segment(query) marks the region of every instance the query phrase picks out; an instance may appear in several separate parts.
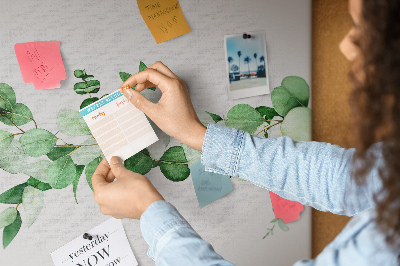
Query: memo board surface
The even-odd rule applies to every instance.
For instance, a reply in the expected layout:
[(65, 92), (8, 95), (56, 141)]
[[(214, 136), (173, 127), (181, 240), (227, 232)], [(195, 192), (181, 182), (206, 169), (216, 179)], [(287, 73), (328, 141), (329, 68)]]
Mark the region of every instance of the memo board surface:
[[(262, 105), (271, 106), (270, 95), (228, 101), (223, 39), (223, 35), (263, 29), (266, 33), (270, 84), (271, 89), (279, 86), (284, 77), (294, 75), (302, 77), (310, 84), (311, 70), (311, 1), (188, 1), (179, 1), (192, 32), (161, 44), (157, 45), (142, 19), (134, 1), (27, 1), (17, 0), (12, 2), (0, 4), (2, 41), (0, 45), (0, 81), (9, 84), (14, 88), (18, 102), (22, 102), (30, 108), (40, 126), (52, 132), (57, 132), (56, 117), (59, 110), (68, 108), (78, 110), (83, 99), (73, 92), (73, 86), (77, 81), (73, 74), (74, 69), (85, 69), (101, 81), (102, 93), (110, 93), (122, 84), (118, 72), (123, 71), (135, 73), (140, 59), (149, 64), (160, 59), (187, 83), (194, 106), (199, 113), (206, 111), (223, 115), (233, 106), (239, 104), (248, 104), (254, 107)], [(212, 244), (217, 253), (237, 265), (289, 265), (300, 259), (309, 257), (311, 249), (311, 212), (308, 207), (302, 212), (300, 220), (289, 224), (290, 232), (276, 231), (275, 235), (262, 240), (274, 216), (268, 192), (249, 183), (233, 180), (234, 191), (203, 209), (199, 209), (191, 179), (176, 184), (165, 179), (159, 169), (153, 169), (147, 175), (163, 196), (175, 206), (201, 236)], [(82, 180), (78, 185), (77, 197), (80, 204), (76, 204), (71, 187), (66, 189), (46, 191), (44, 207), (36, 222), (29, 228), (23, 224), (18, 235), (6, 250), (0, 250), (2, 262), (14, 265), (52, 265), (50, 253), (83, 232), (99, 224), (108, 218), (102, 215), (93, 199), (92, 191)], [(14, 44), (42, 40), (56, 40), (61, 42), (61, 51), (68, 79), (61, 82), (61, 89), (35, 91), (32, 84), (23, 83), (17, 60), (13, 51)], [(146, 255), (147, 245), (141, 236), (139, 221), (123, 220), (124, 226), (139, 265), (152, 265), (152, 260)], [(27, 175), (14, 175), (1, 171), (0, 185), (1, 191), (26, 181)], [(1, 211), (8, 206), (1, 204)], [(21, 207), (22, 218), (26, 215)]]

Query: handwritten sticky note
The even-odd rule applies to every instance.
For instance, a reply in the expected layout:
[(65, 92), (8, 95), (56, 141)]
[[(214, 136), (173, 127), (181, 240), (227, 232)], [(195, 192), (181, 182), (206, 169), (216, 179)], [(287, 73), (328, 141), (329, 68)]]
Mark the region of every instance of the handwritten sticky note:
[(80, 112), (105, 156), (109, 162), (112, 156), (119, 156), (123, 161), (154, 143), (158, 138), (151, 126), (144, 113), (137, 109), (122, 93), (118, 90), (80, 110)]
[(290, 201), (283, 198), (270, 191), (271, 192), (269, 192), (275, 217), (278, 218), (282, 219), (285, 223), (289, 223), (297, 220), (300, 219), (300, 213), (304, 210), (304, 206), (300, 203), (294, 201)]
[(190, 167), (191, 174), (196, 194), (200, 208), (202, 208), (207, 205), (229, 193), (233, 190), (232, 184), (229, 176), (219, 174), (205, 171), (205, 167), (199, 162), (192, 164)]
[(153, 36), (157, 43), (157, 44), (174, 38), (182, 35), (187, 33), (191, 31), (187, 23), (183, 14), (180, 6), (178, 0), (161, 0), (155, 1), (141, 0), (137, 0), (139, 10), (146, 24)]
[[(87, 232), (81, 232), (80, 236), (52, 253), (51, 254), (55, 266), (75, 266), (79, 265), (83, 266), (92, 265), (100, 266), (113, 265), (125, 265), (134, 266), (138, 265), (137, 261), (128, 242), (121, 220), (112, 218)], [(92, 240), (82, 238), (84, 233), (88, 233), (92, 236)]]
[(23, 79), (25, 83), (33, 83), (36, 90), (52, 89), (61, 87), (60, 81), (67, 78), (65, 70), (60, 51), (60, 42), (56, 41), (38, 41), (40, 42), (17, 43), (14, 47), (17, 59), (19, 64)]

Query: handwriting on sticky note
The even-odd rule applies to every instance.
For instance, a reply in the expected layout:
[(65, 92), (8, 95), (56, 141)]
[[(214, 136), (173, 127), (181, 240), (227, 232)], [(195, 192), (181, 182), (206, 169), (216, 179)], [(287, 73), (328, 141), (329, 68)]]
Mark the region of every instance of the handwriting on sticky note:
[(200, 208), (205, 206), (220, 198), (229, 193), (233, 190), (232, 184), (229, 176), (219, 174), (205, 171), (205, 167), (199, 162), (192, 164), (190, 168), (193, 183)]
[(187, 33), (191, 31), (182, 12), (181, 8), (177, 0), (161, 0), (155, 1), (141, 0), (137, 0), (139, 10), (146, 24), (153, 36), (157, 43), (160, 43), (169, 40)]
[(283, 198), (270, 191), (270, 196), (274, 213), (275, 217), (278, 218), (282, 219), (285, 223), (289, 223), (297, 220), (300, 219), (300, 213), (304, 210), (304, 206), (300, 203), (294, 201), (290, 201)]
[(25, 83), (33, 83), (36, 90), (51, 89), (58, 88), (61, 86), (59, 81), (67, 79), (66, 74), (60, 51), (60, 42), (56, 41), (38, 41), (40, 42), (17, 43), (14, 47), (17, 58), (23, 79)]

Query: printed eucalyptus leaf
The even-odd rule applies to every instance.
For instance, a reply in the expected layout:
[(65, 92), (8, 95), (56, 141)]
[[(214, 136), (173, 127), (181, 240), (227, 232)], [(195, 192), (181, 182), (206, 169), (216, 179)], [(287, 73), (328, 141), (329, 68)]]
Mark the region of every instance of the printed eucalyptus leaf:
[(77, 148), (75, 152), (73, 152), (71, 156), (75, 163), (81, 165), (86, 165), (92, 161), (96, 158), (102, 155), (101, 150), (97, 143), (97, 142), (94, 138), (90, 136), (88, 139), (81, 143), (81, 145), (94, 145), (92, 146), (82, 146), (78, 148)]
[(90, 93), (97, 93), (99, 91), (100, 87), (100, 81), (96, 80), (91, 80), (87, 81), (87, 86), (86, 91)]
[(28, 123), (28, 122), (33, 121), (33, 116), (29, 108), (25, 105), (21, 103), (16, 103), (12, 110), (13, 111), (8, 111), (6, 116), (0, 116), (0, 121), (9, 126), (21, 126)]
[(53, 188), (57, 189), (61, 189), (66, 187), (71, 184), (74, 180), (76, 176), (76, 168), (74, 163), (71, 157), (67, 155), (62, 157), (51, 163), (48, 169), (48, 182)]
[(81, 78), (85, 81), (87, 81), (89, 78), (89, 80), (95, 77), (92, 75), (86, 75), (88, 74), (85, 75)]
[(272, 120), (275, 116), (279, 116), (279, 115), (274, 108), (264, 106), (260, 106), (254, 109), (260, 113), (263, 118), (264, 116), (264, 118), (269, 125), (271, 121), (268, 120)]
[(91, 132), (79, 111), (70, 109), (64, 109), (60, 110), (57, 116), (57, 125), (60, 131), (64, 134), (68, 136), (78, 136), (91, 135)]
[(53, 147), (53, 148), (48, 154), (47, 152), (47, 156), (50, 160), (54, 161), (61, 157), (70, 153), (76, 148), (74, 147)]
[(77, 78), (82, 78), (85, 74), (83, 70), (75, 70), (74, 72), (74, 76)]
[(42, 182), (32, 177), (31, 177), (26, 181), (27, 185), (35, 188), (42, 191), (46, 191), (52, 189), (52, 188), (48, 183)]
[(242, 130), (252, 135), (255, 131), (264, 121), (263, 117), (254, 108), (249, 105), (245, 104), (238, 104), (230, 109), (227, 116), (226, 126)]
[(273, 122), (272, 120), (270, 124), (271, 128), (267, 131), (269, 139), (270, 138), (276, 138), (282, 136), (280, 125), (279, 126), (280, 121), (285, 120), (280, 116), (276, 116), (272, 118)]
[(0, 130), (0, 152), (1, 152), (6, 149), (10, 146), (14, 138), (14, 135), (8, 131)]
[(190, 170), (188, 166), (188, 162), (185, 156), (184, 149), (180, 146), (175, 146), (168, 149), (160, 159), (158, 164), (162, 172), (166, 178), (172, 181), (176, 182), (185, 180), (190, 174)]
[(22, 203), (24, 208), (25, 218), (28, 225), (29, 228), (35, 221), (43, 208), (44, 204), (44, 192), (31, 186), (27, 186), (24, 190), (22, 198)]
[(7, 148), (0, 153), (0, 168), (12, 174), (20, 173), (25, 168), (28, 163), (29, 156), (25, 153), (19, 141), (15, 139), (14, 139), (8, 148)]
[(100, 99), (102, 99), (110, 94), (104, 94), (103, 97), (102, 95)]
[(119, 72), (119, 75), (122, 81), (125, 82), (131, 75), (131, 74), (124, 72)]
[(73, 191), (76, 202), (78, 205), (77, 196), (76, 198), (77, 188), (78, 184), (81, 176), (85, 167), (84, 165), (76, 165), (76, 176), (73, 182)]
[(22, 198), (23, 192), (25, 188), (27, 185), (27, 183), (23, 183), (23, 184), (18, 185), (0, 194), (0, 203), (11, 204), (17, 204), (22, 203)]
[(80, 109), (82, 109), (91, 104), (99, 100), (99, 98), (95, 97), (90, 97), (92, 98), (88, 98), (83, 101), (80, 106)]
[(74, 85), (74, 91), (78, 94), (85, 94), (90, 93), (86, 90), (87, 86), (86, 82), (79, 82), (75, 84)]
[(9, 225), (13, 223), (17, 217), (17, 209), (14, 207), (10, 207), (6, 209), (1, 213), (0, 214), (0, 229)]
[(124, 165), (127, 169), (140, 174), (144, 175), (146, 174), (152, 169), (153, 165), (153, 161), (147, 149), (145, 149), (132, 156), (124, 161)]
[(21, 217), (19, 211), (17, 211), (17, 216), (13, 223), (5, 227), (3, 231), (3, 248), (5, 249), (12, 241), (15, 237), (19, 231), (22, 223)]
[(12, 87), (7, 84), (3, 83), (0, 83), (0, 108), (2, 108), (11, 111), (16, 104), (16, 98), (15, 93)]
[(181, 144), (181, 145), (184, 151), (185, 157), (187, 160), (189, 166), (201, 160), (201, 152), (191, 148), (188, 146), (182, 143)]
[(52, 150), (56, 143), (58, 139), (55, 135), (48, 131), (44, 129), (34, 128), (27, 131), (19, 138), (19, 142), (20, 142), (26, 154), (32, 157), (38, 157), (46, 154)]
[(218, 122), (223, 120), (222, 117), (219, 116), (219, 115), (211, 113), (207, 111), (206, 112), (209, 116), (210, 114), (210, 116), (214, 121), (215, 123), (219, 123)]
[(95, 159), (86, 166), (85, 173), (87, 182), (89, 186), (92, 190), (93, 191), (92, 181), (92, 177), (95, 171), (100, 163), (103, 159), (102, 157), (99, 157)]
[(281, 123), (281, 128), (282, 136), (288, 136), (296, 141), (312, 141), (312, 125), (311, 127), (312, 119), (312, 112), (310, 108), (304, 107), (296, 107), (289, 112), (286, 116), (282, 124)]
[(47, 184), (48, 180), (47, 172), (51, 162), (47, 160), (41, 160), (33, 163), (31, 163), (27, 166), (29, 167), (25, 167), (22, 172), (27, 175)]
[(289, 111), (294, 108), (302, 106), (307, 108), (310, 95), (309, 92), (309, 87), (307, 83), (302, 78), (294, 76), (290, 76), (283, 79), (281, 86), (274, 89), (271, 94), (271, 99), (273, 106), (277, 112), (282, 116), (286, 116)]
[(289, 231), (289, 227), (286, 225), (282, 219), (278, 219), (278, 221), (277, 219), (278, 225), (281, 229), (282, 230), (286, 232)]

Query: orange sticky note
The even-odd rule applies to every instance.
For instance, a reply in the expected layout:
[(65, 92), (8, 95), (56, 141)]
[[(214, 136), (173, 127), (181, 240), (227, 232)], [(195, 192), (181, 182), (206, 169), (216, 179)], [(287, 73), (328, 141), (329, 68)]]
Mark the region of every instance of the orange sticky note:
[(23, 79), (25, 83), (33, 83), (36, 90), (60, 88), (60, 81), (67, 78), (63, 62), (60, 51), (60, 42), (56, 41), (38, 41), (40, 42), (17, 43), (14, 47), (17, 58)]
[(153, 36), (157, 43), (157, 44), (174, 38), (182, 35), (187, 33), (191, 31), (182, 12), (181, 8), (177, 0), (157, 0), (153, 1), (145, 0), (137, 0), (139, 10), (146, 24)]

